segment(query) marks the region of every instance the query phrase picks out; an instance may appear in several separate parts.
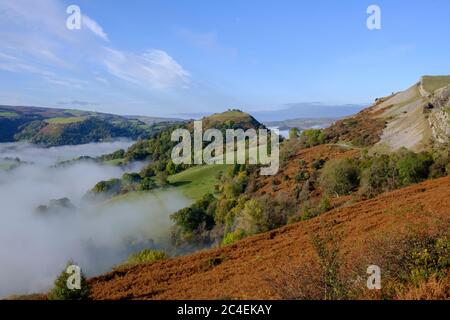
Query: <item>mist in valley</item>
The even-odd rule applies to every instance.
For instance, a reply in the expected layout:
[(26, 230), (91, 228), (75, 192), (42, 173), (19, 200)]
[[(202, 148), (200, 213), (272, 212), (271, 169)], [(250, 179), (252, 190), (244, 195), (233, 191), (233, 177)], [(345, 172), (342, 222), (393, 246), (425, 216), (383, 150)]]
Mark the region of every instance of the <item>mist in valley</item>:
[[(96, 143), (78, 146), (65, 146), (44, 149), (23, 143), (14, 143), (0, 144), (0, 158), (20, 158), (21, 165), (10, 170), (0, 170), (0, 297), (15, 294), (24, 294), (36, 292), (45, 292), (51, 287), (56, 276), (61, 272), (68, 260), (72, 259), (90, 276), (110, 270), (115, 265), (125, 260), (130, 253), (147, 247), (166, 248), (170, 245), (170, 214), (183, 207), (191, 202), (175, 190), (157, 191), (139, 196), (131, 196), (122, 201), (114, 200), (99, 204), (87, 203), (82, 197), (99, 181), (119, 177), (126, 171), (140, 170), (144, 163), (136, 163), (127, 168), (103, 165), (87, 161), (81, 161), (65, 166), (55, 166), (58, 162), (82, 156), (89, 156), (93, 157), (127, 147), (131, 144), (130, 140), (104, 143)], [(46, 214), (39, 213), (36, 208), (41, 205), (47, 205), (51, 199), (69, 198), (75, 209), (67, 209), (61, 208)]]

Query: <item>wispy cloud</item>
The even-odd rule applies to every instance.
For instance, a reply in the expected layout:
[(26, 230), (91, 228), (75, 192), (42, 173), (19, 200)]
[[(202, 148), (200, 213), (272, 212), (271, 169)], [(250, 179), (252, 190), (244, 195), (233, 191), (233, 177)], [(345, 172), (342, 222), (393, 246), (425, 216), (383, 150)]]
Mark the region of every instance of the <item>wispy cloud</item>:
[(56, 84), (56, 85), (74, 88), (81, 88), (90, 82), (83, 80), (64, 76), (60, 76), (56, 73), (48, 70), (37, 65), (31, 64), (23, 60), (6, 54), (0, 53), (0, 70), (16, 73), (21, 73), (29, 75), (35, 75), (41, 77), (49, 83)]
[[(185, 88), (189, 85), (190, 74), (165, 51), (158, 49), (150, 49), (138, 54), (115, 48), (110, 43), (108, 35), (101, 25), (92, 18), (84, 13), (82, 7), (82, 26), (80, 30), (67, 30), (66, 25), (67, 14), (64, 2), (57, 0), (0, 0), (0, 70), (40, 77), (52, 85), (79, 88), (89, 85), (102, 85), (109, 84), (112, 78), (120, 79), (127, 83), (132, 83), (144, 92), (174, 88)], [(86, 53), (84, 55), (76, 54), (80, 52)], [(122, 84), (116, 81), (117, 86)]]
[(106, 53), (104, 63), (110, 73), (118, 78), (122, 79), (140, 86), (149, 86), (154, 89), (167, 89), (177, 87), (187, 87), (189, 83), (190, 74), (168, 54), (164, 51), (155, 49), (148, 50), (141, 54), (136, 54), (117, 50), (109, 48), (105, 48)]
[(104, 31), (102, 27), (95, 21), (86, 15), (82, 15), (82, 26), (84, 26), (97, 36), (104, 40), (109, 42), (108, 36)]

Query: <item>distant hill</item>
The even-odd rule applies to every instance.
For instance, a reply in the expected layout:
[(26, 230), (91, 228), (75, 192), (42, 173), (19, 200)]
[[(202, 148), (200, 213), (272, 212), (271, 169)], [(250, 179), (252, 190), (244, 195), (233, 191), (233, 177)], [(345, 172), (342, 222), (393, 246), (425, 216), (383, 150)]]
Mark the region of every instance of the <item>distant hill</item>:
[(309, 118), (339, 118), (355, 114), (365, 107), (364, 106), (355, 104), (335, 105), (311, 102), (305, 102), (303, 103), (297, 103), (287, 104), (286, 107), (278, 110), (252, 112), (252, 115), (261, 122), (274, 121), (281, 121), (290, 119)]
[[(251, 113), (254, 118), (263, 123), (295, 119), (324, 118), (340, 118), (355, 114), (364, 108), (364, 105), (356, 104), (347, 104), (339, 105), (325, 104), (317, 102), (304, 102), (300, 103), (293, 103), (284, 105), (284, 107), (276, 110), (252, 111)], [(199, 119), (208, 116), (208, 113), (204, 112), (200, 113), (184, 113), (180, 114), (181, 117), (186, 118)]]
[(231, 109), (221, 113), (216, 113), (203, 118), (202, 119), (204, 128), (214, 128), (219, 129), (223, 128), (232, 129), (237, 129), (262, 128), (265, 126), (249, 114), (236, 109)]
[(339, 118), (300, 118), (298, 119), (291, 119), (280, 121), (271, 121), (265, 122), (265, 125), (269, 127), (278, 127), (279, 130), (288, 130), (292, 128), (296, 128), (300, 130), (303, 130), (311, 128), (324, 128), (329, 126), (335, 121)]
[(10, 106), (0, 105), (0, 142), (29, 141), (29, 142), (46, 146), (71, 145), (102, 141), (120, 137), (134, 139), (147, 138), (168, 124), (178, 120), (179, 119), (170, 119), (134, 116), (124, 116), (102, 113), (69, 109), (58, 109), (37, 107), (17, 106)]
[[(164, 128), (150, 138), (139, 140), (126, 150), (119, 150), (102, 156), (97, 159), (105, 163), (121, 165), (135, 161), (149, 161), (148, 165), (138, 173), (125, 174), (121, 179), (114, 179), (97, 183), (87, 194), (87, 199), (104, 199), (137, 191), (146, 191), (163, 187), (167, 184), (166, 179), (161, 177), (172, 175), (169, 180), (175, 185), (187, 184), (183, 190), (188, 190), (189, 197), (200, 195), (212, 189), (217, 181), (217, 172), (226, 171), (225, 166), (209, 166), (193, 168), (189, 171), (193, 164), (174, 164), (171, 159), (173, 148), (179, 143), (171, 139), (172, 132), (176, 129), (186, 129), (193, 133), (194, 127), (193, 121), (187, 121), (172, 124)], [(228, 110), (228, 111), (211, 115), (202, 119), (203, 131), (212, 128), (217, 129), (223, 132), (227, 129), (256, 129), (265, 127), (250, 115), (239, 110)], [(188, 181), (184, 179), (193, 179)], [(182, 172), (183, 174), (175, 175)]]
[(126, 115), (122, 117), (133, 120), (138, 120), (148, 125), (152, 125), (157, 124), (163, 122), (180, 122), (185, 120), (178, 118), (173, 118), (153, 117), (145, 116), (133, 115)]

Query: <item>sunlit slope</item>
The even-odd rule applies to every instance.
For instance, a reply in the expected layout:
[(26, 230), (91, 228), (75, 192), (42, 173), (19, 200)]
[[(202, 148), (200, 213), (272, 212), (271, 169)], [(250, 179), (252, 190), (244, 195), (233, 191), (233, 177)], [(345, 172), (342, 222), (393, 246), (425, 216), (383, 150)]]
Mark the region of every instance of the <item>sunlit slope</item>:
[[(394, 239), (404, 234), (411, 235), (416, 232), (420, 234), (431, 234), (448, 223), (450, 218), (450, 176), (387, 193), (370, 200), (360, 202), (341, 208), (336, 209), (315, 218), (241, 240), (229, 246), (158, 262), (128, 267), (91, 279), (94, 299), (271, 299), (280, 297), (272, 285), (271, 279), (276, 279), (293, 270), (311, 271), (309, 265), (318, 259), (313, 244), (313, 235), (325, 235), (336, 234), (340, 236), (339, 249), (342, 264), (346, 266), (359, 263), (371, 252), (370, 243), (391, 239), (391, 244), (396, 243)], [(382, 270), (388, 267), (379, 262)], [(382, 251), (390, 249), (382, 247)]]
[(232, 169), (232, 165), (204, 165), (190, 168), (184, 171), (169, 177), (169, 181), (176, 189), (181, 191), (186, 197), (193, 199), (198, 199), (207, 193), (214, 193), (214, 187), (219, 181), (219, 175), (223, 174)]
[(372, 106), (351, 117), (338, 121), (327, 129), (328, 136), (335, 142), (342, 141), (350, 142), (372, 148), (372, 151), (381, 152), (395, 151), (403, 147), (416, 151), (421, 151), (433, 147), (438, 147), (443, 144), (448, 144), (450, 139), (450, 76), (423, 76), (417, 84), (409, 88), (386, 97), (378, 98)]

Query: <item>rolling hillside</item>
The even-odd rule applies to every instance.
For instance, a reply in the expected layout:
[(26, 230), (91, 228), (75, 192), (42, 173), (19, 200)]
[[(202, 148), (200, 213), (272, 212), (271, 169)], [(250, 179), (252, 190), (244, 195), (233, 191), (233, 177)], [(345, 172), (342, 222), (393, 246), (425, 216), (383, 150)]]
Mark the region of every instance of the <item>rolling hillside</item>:
[[(355, 265), (362, 264), (377, 263), (384, 271), (390, 267), (377, 257), (376, 250), (369, 244), (380, 243), (393, 245), (397, 241), (414, 234), (433, 235), (443, 228), (448, 228), (450, 220), (450, 177), (440, 179), (426, 182), (382, 195), (376, 198), (333, 210), (323, 215), (308, 221), (301, 222), (242, 240), (230, 246), (201, 252), (192, 255), (179, 257), (163, 261), (123, 268), (92, 279), (93, 299), (269, 299), (284, 298), (276, 288), (278, 284), (284, 281), (292, 282), (303, 280), (292, 275), (299, 270), (306, 273), (315, 271), (317, 256), (313, 243), (312, 234), (325, 235), (340, 234), (339, 252), (343, 269), (351, 268), (357, 270)], [(434, 298), (449, 298), (448, 292), (436, 290)], [(358, 298), (378, 298), (381, 296), (365, 291)], [(404, 297), (415, 294), (413, 289), (407, 290)], [(423, 294), (427, 293), (427, 284), (423, 284)], [(391, 248), (383, 247), (382, 251), (386, 253)]]
[[(338, 121), (320, 133), (324, 136), (312, 145), (305, 145), (305, 135), (283, 142), (280, 171), (274, 176), (260, 177), (256, 171), (244, 170), (224, 184), (238, 184), (242, 177), (248, 178), (245, 191), (237, 194), (218, 193), (213, 206), (231, 206), (219, 213), (227, 215), (226, 223), (217, 222), (215, 231), (235, 230), (224, 234), (223, 241), (229, 236), (238, 237), (228, 245), (226, 240), (217, 248), (153, 263), (124, 267), (90, 280), (94, 299), (408, 299), (449, 299), (450, 285), (448, 272), (450, 268), (448, 234), (450, 223), (450, 177), (419, 182), (431, 176), (428, 166), (421, 178), (383, 189), (383, 181), (372, 197), (366, 194), (363, 186), (368, 177), (384, 179), (383, 171), (368, 171), (388, 165), (394, 172), (396, 161), (403, 163), (407, 171), (421, 161), (424, 165), (431, 166), (427, 153), (416, 154), (403, 148), (417, 151), (432, 150), (448, 144), (447, 127), (448, 121), (442, 114), (448, 115), (447, 77), (423, 77), (420, 82), (408, 90), (377, 100), (375, 104), (353, 116)], [(333, 172), (343, 179), (348, 166), (358, 167), (357, 186), (344, 192), (330, 192), (322, 177), (334, 166), (342, 166)], [(380, 266), (384, 275), (384, 288), (374, 293), (365, 287), (366, 267), (372, 264)], [(247, 238), (240, 240), (238, 225), (246, 229), (245, 221), (273, 215), (275, 224), (257, 233), (247, 230)], [(450, 172), (446, 156), (439, 158), (447, 162), (435, 165), (444, 168), (438, 177)], [(377, 167), (388, 156), (391, 160)], [(384, 159), (379, 153), (390, 153)], [(209, 118), (213, 120), (222, 118), (215, 115)], [(424, 253), (429, 260), (421, 260)], [(433, 278), (432, 274), (440, 274), (439, 278)], [(285, 221), (277, 223), (277, 217)], [(264, 206), (271, 208), (267, 213)]]
[(68, 109), (39, 108), (35, 107), (7, 106), (0, 106), (0, 142), (29, 141), (29, 142), (46, 146), (69, 145), (81, 144), (106, 140), (119, 137), (132, 139), (147, 138), (176, 119), (169, 119), (145, 117), (121, 116), (110, 114)]

